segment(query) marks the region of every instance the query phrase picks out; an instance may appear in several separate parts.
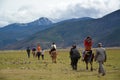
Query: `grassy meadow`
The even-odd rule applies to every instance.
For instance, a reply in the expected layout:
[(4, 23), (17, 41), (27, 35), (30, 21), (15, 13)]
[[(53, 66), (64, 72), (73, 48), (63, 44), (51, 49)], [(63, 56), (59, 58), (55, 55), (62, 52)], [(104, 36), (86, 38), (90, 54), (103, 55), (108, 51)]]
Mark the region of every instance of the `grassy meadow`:
[[(47, 50), (45, 53), (45, 58), (43, 61), (42, 59), (38, 60), (37, 58), (33, 58), (32, 53), (31, 56), (28, 60), (26, 51), (22, 50), (16, 51), (0, 51), (0, 80), (120, 80), (120, 49), (107, 49), (107, 61), (104, 65), (104, 66), (106, 70), (106, 75), (104, 76), (98, 77), (98, 63), (94, 62), (93, 63), (93, 67), (94, 69), (91, 73), (90, 69), (88, 70), (85, 69), (85, 63), (81, 61), (81, 59), (79, 60), (78, 65), (78, 69), (77, 71), (73, 71), (70, 65), (69, 50), (58, 50), (57, 64), (53, 63), (52, 63), (50, 55), (49, 55)], [(81, 53), (81, 50), (80, 51)]]

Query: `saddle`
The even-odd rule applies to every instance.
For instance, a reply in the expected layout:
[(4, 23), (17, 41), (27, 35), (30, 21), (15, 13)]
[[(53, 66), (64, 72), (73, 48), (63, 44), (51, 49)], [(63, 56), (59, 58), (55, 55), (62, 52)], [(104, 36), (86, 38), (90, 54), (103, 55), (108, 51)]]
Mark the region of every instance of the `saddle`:
[(83, 61), (90, 61), (92, 57), (92, 50), (88, 51), (85, 51), (84, 54)]
[(92, 50), (90, 51), (85, 51), (85, 55), (91, 55), (92, 54)]

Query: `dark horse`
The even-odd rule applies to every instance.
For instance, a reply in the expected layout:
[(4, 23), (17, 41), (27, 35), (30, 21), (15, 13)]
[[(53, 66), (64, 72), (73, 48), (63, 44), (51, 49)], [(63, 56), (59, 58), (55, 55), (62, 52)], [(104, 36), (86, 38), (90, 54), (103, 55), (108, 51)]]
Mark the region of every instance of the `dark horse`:
[(84, 51), (83, 54), (83, 61), (85, 61), (86, 65), (86, 70), (88, 70), (88, 63), (90, 63), (91, 67), (91, 71), (93, 71), (93, 64), (92, 66), (93, 62), (94, 54), (92, 53), (92, 49), (91, 51)]
[(56, 63), (57, 53), (56, 51), (49, 51), (50, 56), (51, 56), (53, 64), (54, 63)]

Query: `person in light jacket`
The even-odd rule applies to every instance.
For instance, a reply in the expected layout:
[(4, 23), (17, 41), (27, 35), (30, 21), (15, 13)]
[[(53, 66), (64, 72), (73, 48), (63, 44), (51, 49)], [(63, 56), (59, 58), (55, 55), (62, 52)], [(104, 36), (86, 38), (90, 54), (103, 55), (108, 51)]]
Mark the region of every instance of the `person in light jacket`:
[(100, 75), (101, 73), (103, 77), (105, 74), (105, 70), (103, 66), (103, 63), (106, 62), (107, 57), (105, 48), (102, 47), (102, 43), (100, 43), (99, 42), (98, 47), (96, 50), (95, 61), (97, 61), (99, 64), (99, 68), (98, 72)]

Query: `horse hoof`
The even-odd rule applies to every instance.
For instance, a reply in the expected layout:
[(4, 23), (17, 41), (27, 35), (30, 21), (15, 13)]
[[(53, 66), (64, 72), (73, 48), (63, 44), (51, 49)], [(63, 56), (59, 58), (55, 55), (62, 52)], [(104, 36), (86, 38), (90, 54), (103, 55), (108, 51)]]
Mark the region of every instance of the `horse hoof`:
[(103, 73), (102, 76), (105, 76), (105, 73)]
[(90, 70), (93, 71), (93, 69)]
[(88, 67), (85, 69), (88, 70)]

